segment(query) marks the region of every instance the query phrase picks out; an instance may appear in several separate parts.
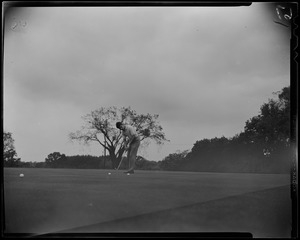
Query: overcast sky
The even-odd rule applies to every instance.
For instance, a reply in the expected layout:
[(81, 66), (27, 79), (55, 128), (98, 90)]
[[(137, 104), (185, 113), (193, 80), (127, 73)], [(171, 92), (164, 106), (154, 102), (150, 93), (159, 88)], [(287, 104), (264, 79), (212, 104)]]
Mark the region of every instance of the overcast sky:
[(229, 138), (243, 131), (246, 121), (259, 114), (260, 106), (273, 97), (272, 92), (279, 91), (290, 84), (290, 29), (274, 22), (274, 16), (265, 8), (263, 3), (254, 3), (247, 7), (65, 7), (26, 7), (12, 13), (6, 19), (4, 43), (4, 130), (12, 132), (18, 157), (23, 161), (44, 161), (48, 154), (57, 151), (69, 156), (79, 154), (102, 155), (104, 150), (94, 143), (89, 147), (68, 141), (68, 134), (80, 129), (83, 122), (81, 117), (100, 107), (118, 106), (128, 106), (140, 113), (159, 114), (159, 121), (170, 142), (160, 147), (152, 144), (147, 148), (140, 149), (139, 154), (150, 160), (161, 160), (169, 154), (177, 151), (190, 150), (197, 140), (224, 136)]

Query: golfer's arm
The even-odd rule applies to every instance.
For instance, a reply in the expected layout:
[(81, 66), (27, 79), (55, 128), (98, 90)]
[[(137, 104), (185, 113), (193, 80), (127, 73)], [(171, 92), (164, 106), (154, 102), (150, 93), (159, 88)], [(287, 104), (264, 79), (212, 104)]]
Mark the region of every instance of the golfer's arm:
[(127, 146), (129, 147), (133, 139), (132, 136), (129, 140), (128, 138)]
[(129, 147), (131, 143), (134, 139), (134, 136), (130, 136), (132, 137), (128, 137), (128, 139), (126, 143), (126, 146)]
[(124, 131), (123, 134), (123, 142), (125, 146), (126, 147), (128, 143), (128, 139), (127, 135), (124, 134)]
[(126, 136), (126, 138), (124, 135), (124, 144), (126, 148), (129, 147), (130, 142), (131, 144), (131, 139), (128, 139), (130, 138)]

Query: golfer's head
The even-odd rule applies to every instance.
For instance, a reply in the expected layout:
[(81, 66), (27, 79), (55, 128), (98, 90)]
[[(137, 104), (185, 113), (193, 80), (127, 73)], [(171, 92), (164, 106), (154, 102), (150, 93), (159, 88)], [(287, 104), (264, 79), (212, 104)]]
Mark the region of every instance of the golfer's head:
[(123, 122), (117, 122), (116, 125), (117, 128), (121, 130), (125, 129), (124, 128), (123, 124), (121, 123)]

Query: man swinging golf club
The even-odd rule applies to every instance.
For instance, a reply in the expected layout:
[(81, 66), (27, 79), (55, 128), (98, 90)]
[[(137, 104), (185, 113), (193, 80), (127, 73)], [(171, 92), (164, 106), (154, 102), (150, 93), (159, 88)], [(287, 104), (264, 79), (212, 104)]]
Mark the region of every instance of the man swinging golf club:
[(125, 139), (125, 144), (127, 152), (127, 158), (129, 161), (129, 169), (124, 173), (129, 174), (127, 173), (132, 174), (134, 173), (135, 164), (137, 153), (140, 143), (140, 138), (134, 127), (131, 126), (123, 123), (121, 122), (117, 122), (116, 125), (117, 128), (121, 130), (122, 130), (124, 139)]

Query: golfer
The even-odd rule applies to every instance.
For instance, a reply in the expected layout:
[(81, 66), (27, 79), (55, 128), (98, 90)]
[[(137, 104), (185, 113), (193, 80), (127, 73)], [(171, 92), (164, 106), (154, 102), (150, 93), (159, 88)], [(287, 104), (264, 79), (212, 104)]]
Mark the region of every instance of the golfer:
[(140, 138), (134, 127), (131, 126), (123, 123), (122, 122), (118, 122), (117, 121), (116, 126), (118, 129), (122, 130), (124, 139), (125, 139), (125, 144), (127, 152), (127, 158), (129, 161), (129, 167), (128, 171), (124, 172), (127, 174), (128, 173), (133, 174), (134, 172), (136, 158), (138, 149), (140, 145)]

